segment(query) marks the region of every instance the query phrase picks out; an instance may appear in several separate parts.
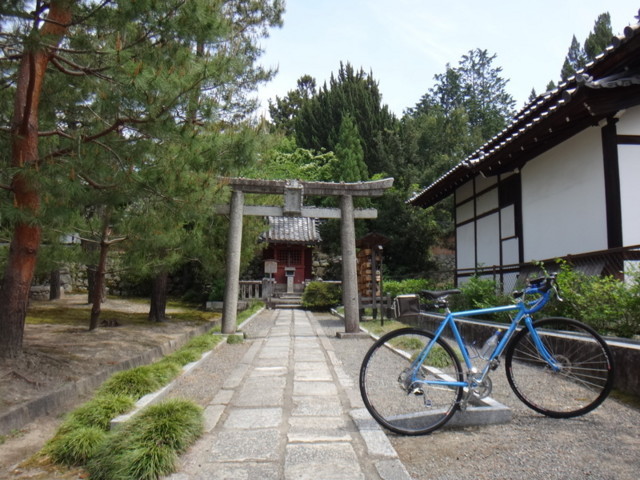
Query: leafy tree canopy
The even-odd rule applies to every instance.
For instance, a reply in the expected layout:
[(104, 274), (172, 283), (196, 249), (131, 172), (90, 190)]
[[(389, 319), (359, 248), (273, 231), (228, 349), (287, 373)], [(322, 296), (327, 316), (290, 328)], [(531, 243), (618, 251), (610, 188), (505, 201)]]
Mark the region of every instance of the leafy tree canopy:
[(393, 131), (397, 121), (386, 105), (382, 105), (382, 97), (377, 83), (370, 74), (366, 74), (363, 70), (357, 71), (348, 63), (341, 64), (337, 75), (332, 74), (329, 83), (323, 85), (313, 97), (303, 103), (297, 114), (294, 127), (296, 140), (299, 146), (317, 151), (325, 150), (333, 152), (340, 138), (340, 130), (344, 116), (350, 115), (361, 139), (365, 162), (370, 174), (388, 171), (392, 160), (386, 157), (380, 141), (380, 135), (386, 131)]

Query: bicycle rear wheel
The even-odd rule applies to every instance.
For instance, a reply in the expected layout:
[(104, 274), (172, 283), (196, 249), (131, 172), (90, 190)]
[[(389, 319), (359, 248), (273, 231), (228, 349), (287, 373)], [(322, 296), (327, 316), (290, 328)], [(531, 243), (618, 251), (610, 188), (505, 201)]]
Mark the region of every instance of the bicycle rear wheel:
[(505, 365), (508, 381), (515, 394), (529, 407), (538, 412), (553, 418), (568, 418), (585, 414), (596, 408), (606, 399), (612, 388), (614, 369), (611, 351), (604, 340), (590, 327), (576, 320), (564, 318), (546, 318), (533, 323), (535, 329), (548, 352), (561, 367), (556, 372), (541, 356), (528, 329), (524, 328), (516, 334), (507, 349)]
[[(376, 421), (389, 430), (403, 435), (421, 435), (429, 433), (445, 424), (453, 415), (458, 407), (463, 391), (462, 387), (418, 384), (411, 386), (408, 371), (412, 362), (433, 338), (433, 333), (411, 328), (406, 328), (393, 331), (383, 336), (372, 346), (364, 357), (360, 372), (360, 391), (366, 407)], [(443, 340), (439, 338), (420, 368), (419, 375), (422, 380), (436, 380), (463, 381), (463, 376), (459, 360), (450, 346)]]

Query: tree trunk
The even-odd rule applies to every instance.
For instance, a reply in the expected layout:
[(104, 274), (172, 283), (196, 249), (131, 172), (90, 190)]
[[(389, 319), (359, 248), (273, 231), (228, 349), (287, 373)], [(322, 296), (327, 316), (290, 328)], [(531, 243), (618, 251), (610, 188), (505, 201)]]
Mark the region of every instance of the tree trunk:
[(105, 276), (108, 250), (110, 245), (104, 235), (100, 247), (100, 259), (95, 273), (94, 284), (94, 289), (92, 297), (92, 306), (90, 319), (89, 330), (91, 331), (97, 328), (101, 310), (101, 305), (103, 298), (103, 293), (105, 286)]
[[(24, 330), (24, 323), (30, 288), (36, 263), (37, 254), (41, 239), (41, 230), (35, 220), (39, 212), (40, 201), (37, 183), (29, 171), (38, 167), (38, 112), (40, 96), (47, 65), (52, 57), (52, 49), (36, 46), (31, 49), (26, 47), (21, 60), (16, 80), (16, 90), (13, 115), (11, 125), (11, 166), (20, 169), (13, 178), (11, 185), (15, 207), (23, 212), (27, 219), (19, 222), (14, 228), (0, 294), (0, 357), (12, 358), (21, 355)], [(50, 4), (46, 22), (42, 24), (39, 37), (45, 38), (48, 45), (57, 46), (66, 34), (72, 15), (72, 2), (65, 0), (53, 0)]]
[(163, 271), (156, 276), (153, 281), (152, 291), (150, 301), (149, 321), (161, 322), (166, 320), (166, 311), (168, 279), (169, 277), (168, 272)]
[(60, 270), (57, 269), (50, 272), (50, 291), (49, 300), (56, 300), (60, 298), (60, 291), (61, 285)]
[(110, 224), (111, 218), (110, 210), (108, 207), (102, 210), (102, 224), (99, 259), (98, 264), (94, 272), (93, 281), (93, 287), (90, 291), (90, 296), (92, 305), (89, 328), (90, 332), (98, 327), (98, 322), (101, 311), (101, 306), (105, 291), (105, 275), (107, 264), (107, 257), (109, 248), (112, 243), (108, 240), (111, 232)]
[(87, 303), (91, 305), (98, 299), (102, 302), (104, 302), (106, 298), (106, 286), (104, 280), (101, 287), (97, 286), (98, 265), (86, 265), (87, 269)]

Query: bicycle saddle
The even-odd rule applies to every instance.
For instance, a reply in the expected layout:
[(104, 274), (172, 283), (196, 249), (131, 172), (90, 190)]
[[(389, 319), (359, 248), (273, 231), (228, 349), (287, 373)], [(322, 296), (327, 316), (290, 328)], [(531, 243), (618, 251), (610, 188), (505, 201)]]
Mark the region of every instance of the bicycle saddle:
[(420, 295), (426, 298), (434, 300), (454, 294), (458, 294), (462, 292), (458, 289), (451, 289), (447, 290), (421, 290)]

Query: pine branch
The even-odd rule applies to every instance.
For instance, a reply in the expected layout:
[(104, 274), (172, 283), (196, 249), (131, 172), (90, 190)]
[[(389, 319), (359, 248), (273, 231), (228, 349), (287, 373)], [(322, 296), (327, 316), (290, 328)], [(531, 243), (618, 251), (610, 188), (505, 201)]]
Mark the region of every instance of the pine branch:
[(68, 139), (72, 139), (73, 137), (67, 133), (59, 129), (55, 129), (57, 130), (43, 131), (38, 133), (38, 136), (43, 137), (48, 137), (57, 135)]
[(79, 25), (85, 22), (90, 18), (96, 14), (103, 8), (107, 5), (115, 2), (112, 0), (102, 0), (95, 8), (86, 15), (82, 17), (78, 17), (74, 22), (71, 23), (74, 25)]
[(118, 185), (116, 184), (106, 185), (100, 184), (84, 174), (78, 174), (78, 176), (88, 183), (90, 186), (98, 190), (105, 190), (112, 189), (118, 187)]
[[(51, 62), (58, 70), (67, 75), (74, 76), (83, 76), (92, 75), (102, 79), (111, 81), (112, 79), (100, 73), (108, 69), (105, 67), (98, 69), (94, 69), (82, 66), (58, 55), (54, 55), (51, 60)], [(62, 65), (64, 63), (73, 68), (71, 69), (67, 68)]]

